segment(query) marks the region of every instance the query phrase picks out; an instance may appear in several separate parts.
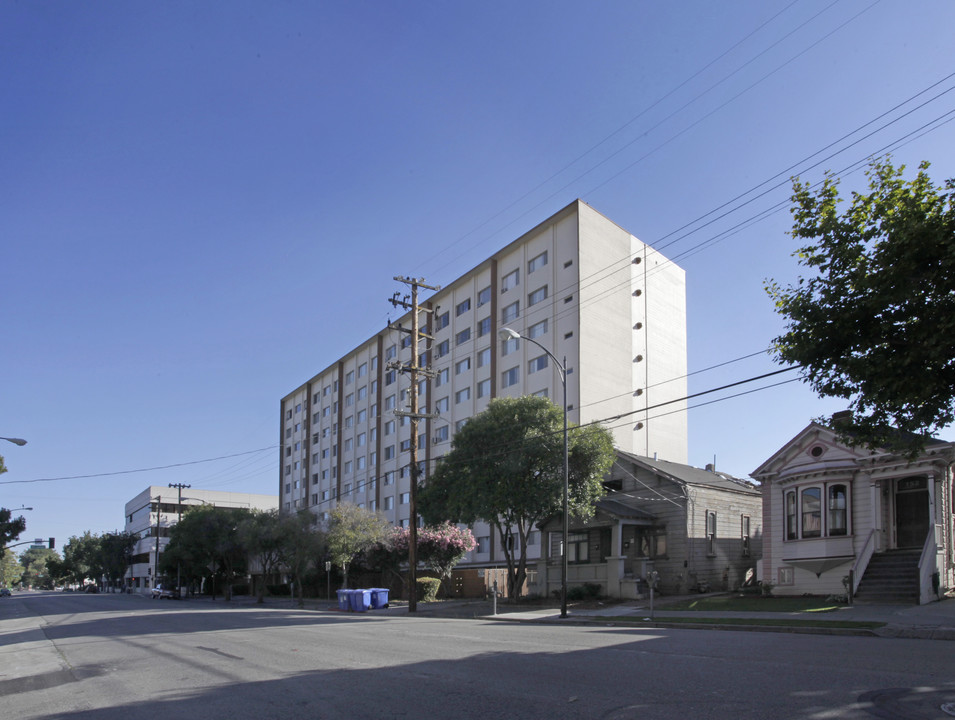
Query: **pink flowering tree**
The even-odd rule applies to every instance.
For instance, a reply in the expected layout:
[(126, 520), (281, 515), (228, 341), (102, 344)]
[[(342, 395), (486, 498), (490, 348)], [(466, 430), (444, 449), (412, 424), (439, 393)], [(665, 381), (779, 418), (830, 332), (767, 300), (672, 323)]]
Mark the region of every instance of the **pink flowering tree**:
[[(476, 547), (476, 541), (470, 529), (461, 529), (450, 523), (444, 523), (438, 526), (421, 528), (417, 534), (417, 559), (444, 582), (449, 578), (454, 567), (463, 559), (465, 555)], [(407, 568), (410, 537), (409, 527), (394, 527), (387, 538), (376, 546), (369, 559), (386, 574), (399, 580), (404, 591), (407, 575), (402, 571)]]
[(476, 541), (470, 528), (461, 528), (448, 522), (436, 526), (423, 528), (418, 534), (418, 558), (444, 582), (450, 577), (454, 567), (463, 559), (465, 555), (476, 547)]

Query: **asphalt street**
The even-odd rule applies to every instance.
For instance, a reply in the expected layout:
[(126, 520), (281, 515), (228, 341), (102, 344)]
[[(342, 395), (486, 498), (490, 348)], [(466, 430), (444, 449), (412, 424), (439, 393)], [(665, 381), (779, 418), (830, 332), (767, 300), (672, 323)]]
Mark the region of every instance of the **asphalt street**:
[(955, 712), (955, 657), (951, 642), (916, 639), (522, 623), (490, 618), (472, 619), (343, 613), (193, 602), (153, 601), (138, 596), (21, 593), (0, 602), (0, 719), (135, 720), (139, 718), (394, 718), (783, 718), (951, 718)]

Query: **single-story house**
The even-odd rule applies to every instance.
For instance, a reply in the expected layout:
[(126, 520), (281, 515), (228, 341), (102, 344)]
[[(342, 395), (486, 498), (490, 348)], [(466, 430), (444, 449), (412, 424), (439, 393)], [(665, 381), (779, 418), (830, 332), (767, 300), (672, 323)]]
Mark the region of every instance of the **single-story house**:
[(955, 500), (953, 496), (954, 443), (931, 439), (918, 457), (912, 460), (892, 451), (850, 446), (840, 441), (834, 429), (813, 421), (751, 474), (760, 484), (763, 496), (763, 548), (762, 579), (775, 585), (774, 595), (852, 594), (859, 600), (924, 603), (938, 598), (942, 589), (955, 585), (955, 559), (952, 540), (955, 527)]
[[(604, 484), (609, 493), (598, 502), (595, 515), (585, 522), (571, 517), (568, 536), (568, 588), (589, 583), (600, 585), (603, 596), (625, 598), (643, 597), (651, 581), (662, 594), (676, 594), (703, 589), (730, 589), (738, 587), (755, 564), (761, 553), (762, 499), (758, 488), (751, 483), (714, 470), (711, 465), (704, 469), (617, 451), (616, 460)], [(550, 594), (561, 587), (562, 518), (556, 516), (542, 526), (544, 556), (538, 564), (538, 587)]]

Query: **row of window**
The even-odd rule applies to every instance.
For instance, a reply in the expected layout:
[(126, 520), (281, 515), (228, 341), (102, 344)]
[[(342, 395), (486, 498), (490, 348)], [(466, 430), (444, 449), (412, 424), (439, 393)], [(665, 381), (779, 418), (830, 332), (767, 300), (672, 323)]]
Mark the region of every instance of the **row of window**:
[(848, 522), (849, 514), (847, 485), (840, 483), (809, 486), (787, 490), (784, 496), (785, 520), (785, 536), (787, 540), (826, 537), (844, 536), (848, 534)]
[[(358, 401), (366, 399), (370, 392), (373, 396), (377, 391), (377, 380), (363, 386), (354, 393), (350, 393), (344, 397), (345, 407), (352, 407)], [(545, 319), (529, 327), (526, 332), (530, 338), (535, 339), (547, 333), (549, 322)], [(509, 339), (501, 342), (501, 356), (506, 357), (520, 348), (520, 339)], [(542, 355), (528, 361), (528, 375), (547, 367), (547, 355)], [(338, 402), (334, 401), (313, 416), (313, 423), (318, 423), (323, 418), (338, 412)], [(476, 358), (477, 367), (485, 367), (491, 364), (491, 347), (477, 351)], [(459, 375), (471, 369), (471, 356), (455, 362), (455, 375)], [(435, 354), (438, 359), (450, 353), (450, 342), (446, 340), (436, 346)], [(445, 368), (437, 372), (434, 386), (439, 387), (449, 380), (449, 369)], [(291, 438), (293, 434), (301, 431), (302, 423), (298, 422), (286, 429), (286, 438)], [(385, 376), (385, 383), (388, 387), (397, 380), (397, 372), (391, 369)], [(470, 339), (470, 328), (457, 334), (456, 342), (462, 343)], [(503, 379), (506, 387), (517, 382), (512, 368)], [(489, 394), (489, 383), (485, 382), (479, 386), (477, 396), (482, 397)], [(490, 331), (490, 319), (486, 318), (479, 330), (479, 337)], [(419, 386), (419, 395), (423, 395), (427, 387), (426, 381), (420, 381)], [(386, 404), (386, 410), (395, 408), (393, 394)], [(358, 415), (358, 423), (365, 422), (365, 410), (359, 410)], [(372, 405), (372, 417), (377, 416), (377, 405)], [(420, 360), (422, 364), (427, 364), (426, 352)], [(469, 399), (469, 392), (457, 402)], [(300, 412), (301, 404), (298, 403), (296, 412)], [(346, 421), (346, 427), (349, 427), (350, 416)], [(571, 331), (565, 337), (573, 336)], [(402, 391), (403, 401), (406, 391)]]

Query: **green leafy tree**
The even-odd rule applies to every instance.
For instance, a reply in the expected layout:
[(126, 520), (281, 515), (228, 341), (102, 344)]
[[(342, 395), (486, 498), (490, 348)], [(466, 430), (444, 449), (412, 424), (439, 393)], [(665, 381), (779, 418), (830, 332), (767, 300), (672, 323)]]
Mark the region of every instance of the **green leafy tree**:
[(808, 183), (794, 182), (792, 237), (804, 244), (795, 252), (799, 263), (811, 273), (785, 288), (770, 280), (766, 288), (786, 322), (786, 333), (775, 339), (775, 356), (780, 363), (800, 365), (803, 377), (820, 396), (847, 398), (852, 419), (838, 428), (845, 439), (855, 444), (891, 448), (914, 456), (923, 447), (927, 436), (955, 421), (955, 179), (946, 180), (944, 191), (933, 184), (923, 161), (916, 177), (908, 182), (903, 177), (904, 166), (895, 169), (887, 158), (870, 164), (868, 193), (854, 193), (848, 207), (841, 208), (837, 180), (830, 175), (815, 192)]
[(297, 596), (299, 607), (304, 607), (304, 582), (307, 572), (315, 567), (325, 551), (325, 537), (319, 526), (317, 517), (306, 508), (296, 513), (279, 516), (278, 527), (281, 540), (279, 547), (279, 560), (284, 565), (292, 579)]
[(0, 559), (0, 587), (10, 587), (16, 585), (20, 582), (23, 571), (23, 568), (18, 559), (11, 551), (3, 555)]
[[(500, 533), (508, 571), (508, 594), (512, 598), (518, 597), (526, 579), (528, 534), (536, 526), (561, 512), (564, 480), (563, 411), (546, 398), (526, 396), (492, 400), (485, 411), (471, 418), (454, 437), (451, 450), (439, 463), (433, 475), (419, 493), (418, 500), (422, 515), (429, 524), (446, 521), (471, 525), (480, 519), (489, 523)], [(591, 516), (596, 502), (603, 493), (601, 479), (614, 461), (613, 437), (606, 429), (592, 425), (569, 429), (569, 506), (572, 514), (584, 520)]]
[(378, 543), (384, 540), (390, 532), (390, 526), (387, 520), (376, 513), (360, 508), (356, 505), (347, 503), (339, 505), (330, 512), (327, 530), (327, 538), (329, 555), (333, 563), (341, 568), (344, 576), (343, 586), (348, 588), (348, 566), (361, 554), (370, 550)]
[(29, 586), (46, 589), (53, 589), (56, 578), (52, 578), (46, 564), (52, 559), (59, 559), (58, 553), (54, 550), (46, 548), (31, 547), (22, 553), (20, 557), (20, 562), (24, 569), (21, 582)]
[(26, 527), (26, 520), (21, 516), (13, 519), (11, 510), (4, 508), (0, 508), (0, 558), (2, 558), (6, 552), (5, 547), (18, 539), (21, 533), (25, 531)]
[[(19, 538), (20, 534), (26, 530), (26, 520), (21, 516), (15, 519), (13, 519), (11, 510), (4, 508), (0, 508), (0, 559), (4, 558), (6, 546)], [(7, 471), (3, 457), (0, 455), (0, 476)]]
[(137, 535), (123, 531), (115, 531), (110, 533), (106, 533), (98, 538), (98, 545), (97, 562), (99, 575), (105, 576), (111, 585), (124, 577), (127, 569), (132, 551), (138, 539)]
[(213, 596), (215, 596), (215, 580), (223, 583), (223, 593), (226, 600), (231, 600), (233, 584), (237, 576), (245, 573), (247, 550), (241, 539), (239, 528), (250, 515), (250, 510), (243, 508), (224, 508), (204, 505), (189, 509), (178, 523), (171, 528), (169, 544), (161, 556), (160, 569), (163, 574), (173, 577), (180, 572), (193, 579), (199, 579), (211, 575), (213, 582)]
[(63, 547), (63, 558), (62, 565), (58, 570), (64, 579), (68, 579), (75, 583), (82, 584), (88, 579), (98, 582), (99, 576), (97, 570), (100, 547), (98, 535), (86, 530), (82, 536), (71, 536)]
[(264, 603), (264, 597), (269, 577), (274, 575), (282, 561), (284, 537), (282, 523), (277, 510), (252, 510), (250, 516), (245, 519), (239, 528), (240, 540), (249, 553), (249, 559), (256, 564), (261, 573), (258, 577), (256, 591), (257, 603)]

